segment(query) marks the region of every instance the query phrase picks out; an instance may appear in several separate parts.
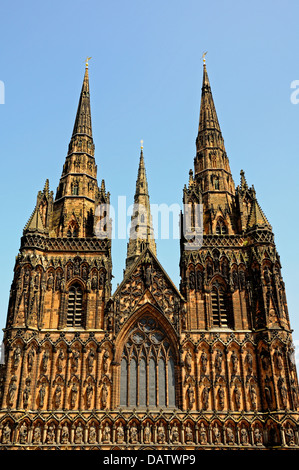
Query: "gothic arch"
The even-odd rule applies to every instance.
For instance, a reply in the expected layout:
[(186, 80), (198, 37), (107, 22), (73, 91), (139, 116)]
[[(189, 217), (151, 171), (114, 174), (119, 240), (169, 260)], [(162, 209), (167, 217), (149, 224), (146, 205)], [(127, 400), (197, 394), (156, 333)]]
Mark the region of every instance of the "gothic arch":
[(146, 304), (137, 311), (124, 326), (118, 336), (115, 349), (116, 353), (115, 361), (117, 365), (117, 373), (118, 379), (114, 381), (115, 392), (121, 407), (143, 407), (150, 406), (162, 408), (167, 407), (175, 407), (178, 401), (178, 387), (179, 359), (177, 338), (172, 326), (166, 318), (154, 307), (150, 304)]

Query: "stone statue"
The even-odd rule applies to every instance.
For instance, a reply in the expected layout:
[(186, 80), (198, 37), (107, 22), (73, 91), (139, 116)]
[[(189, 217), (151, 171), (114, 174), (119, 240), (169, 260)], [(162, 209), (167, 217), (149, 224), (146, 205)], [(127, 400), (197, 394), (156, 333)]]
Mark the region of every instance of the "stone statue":
[(174, 424), (171, 431), (171, 439), (172, 443), (178, 443), (179, 441), (179, 431), (178, 427), (176, 423), (174, 423)]
[(90, 427), (89, 430), (89, 443), (92, 444), (96, 443), (97, 436), (96, 435), (96, 428), (94, 424), (94, 422), (92, 422)]
[(160, 444), (164, 444), (165, 440), (165, 431), (164, 427), (162, 423), (160, 423), (157, 430), (157, 435), (158, 443)]
[(62, 427), (61, 434), (61, 443), (63, 443), (65, 444), (69, 442), (69, 431), (68, 427), (66, 423), (64, 423)]
[(201, 422), (199, 432), (199, 441), (201, 445), (203, 445), (207, 444), (207, 435), (205, 427), (203, 423), (204, 422)]
[(151, 441), (151, 428), (149, 422), (148, 423), (147, 421), (146, 426), (144, 429), (144, 443), (149, 444)]
[(120, 422), (116, 430), (116, 435), (117, 443), (123, 443), (124, 439), (124, 430), (122, 422)]
[(136, 444), (138, 440), (138, 431), (136, 426), (135, 423), (133, 423), (130, 429), (130, 439), (132, 444)]
[(5, 444), (6, 444), (10, 443), (11, 429), (9, 423), (7, 422), (4, 427), (2, 435), (2, 443)]
[(107, 421), (103, 430), (103, 442), (110, 442), (110, 438), (111, 434), (110, 428), (108, 423)]
[(45, 382), (43, 382), (39, 390), (39, 407), (43, 407), (44, 403), (44, 401), (46, 390), (46, 386)]

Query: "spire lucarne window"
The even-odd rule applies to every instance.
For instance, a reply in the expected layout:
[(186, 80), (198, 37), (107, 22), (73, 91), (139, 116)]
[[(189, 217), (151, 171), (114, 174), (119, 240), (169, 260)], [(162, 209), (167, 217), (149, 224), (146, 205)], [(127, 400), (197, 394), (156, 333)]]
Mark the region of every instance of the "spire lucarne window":
[(120, 406), (131, 407), (133, 408), (150, 406), (157, 407), (175, 407), (175, 380), (174, 359), (171, 346), (164, 331), (156, 320), (149, 316), (145, 316), (135, 324), (130, 333), (124, 347), (121, 363), (120, 394)]

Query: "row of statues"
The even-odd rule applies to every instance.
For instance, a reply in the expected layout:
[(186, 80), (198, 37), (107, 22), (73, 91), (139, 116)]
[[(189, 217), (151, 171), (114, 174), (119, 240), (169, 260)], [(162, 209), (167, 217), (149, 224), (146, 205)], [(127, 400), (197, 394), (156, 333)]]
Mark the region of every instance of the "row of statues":
[[(116, 425), (107, 421), (101, 427), (93, 420), (88, 426), (79, 421), (76, 425), (65, 422), (61, 424), (51, 423), (44, 425), (40, 423), (31, 426), (25, 421), (13, 432), (13, 425), (8, 421), (2, 428), (1, 444), (12, 444), (14, 434), (16, 441), (21, 444), (31, 444), (35, 445), (48, 444), (75, 444), (79, 445), (90, 444), (150, 444), (162, 445), (166, 444), (205, 445), (251, 445), (260, 446), (264, 445), (264, 434), (262, 428), (257, 424), (249, 429), (244, 423), (237, 430), (232, 423), (222, 426), (217, 421), (210, 426), (202, 422), (195, 426), (188, 422), (183, 424), (176, 422), (169, 424), (162, 421), (154, 424), (148, 421), (140, 425), (134, 421), (127, 425), (120, 420)], [(296, 436), (293, 428), (289, 423), (284, 429), (284, 437), (287, 445), (291, 446), (296, 445)], [(272, 438), (271, 433), (276, 432), (275, 428), (270, 430), (268, 439)]]
[[(39, 445), (43, 444), (70, 445), (101, 444), (105, 445), (114, 444), (119, 445), (128, 444), (135, 445), (139, 444), (158, 445), (170, 444), (175, 445), (200, 445), (204, 446), (213, 445), (219, 446), (223, 445), (260, 446), (265, 445), (264, 437), (269, 445), (279, 444), (278, 430), (272, 425), (264, 432), (260, 425), (256, 424), (249, 428), (244, 424), (237, 429), (231, 423), (222, 426), (217, 421), (210, 426), (202, 422), (194, 427), (187, 423), (182, 425), (176, 422), (168, 424), (161, 421), (155, 425), (148, 421), (140, 426), (136, 422), (126, 425), (121, 421), (117, 424), (107, 422), (100, 427), (94, 420), (87, 426), (80, 421), (76, 424), (63, 423), (58, 426), (54, 423), (44, 425), (40, 423), (30, 426), (25, 421), (13, 432), (13, 425), (9, 421), (2, 427), (1, 444), (6, 445), (12, 444), (14, 434), (18, 443), (23, 444)], [(298, 437), (292, 425), (288, 422), (282, 429), (282, 439), (287, 446), (298, 446)]]

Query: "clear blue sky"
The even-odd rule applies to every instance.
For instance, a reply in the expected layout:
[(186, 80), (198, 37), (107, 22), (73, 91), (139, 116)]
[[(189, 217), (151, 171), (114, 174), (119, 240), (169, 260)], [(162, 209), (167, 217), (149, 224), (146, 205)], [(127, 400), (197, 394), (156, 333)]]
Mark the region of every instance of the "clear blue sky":
[[(93, 126), (99, 182), (104, 178), (114, 206), (119, 195), (126, 195), (129, 205), (133, 200), (139, 155), (140, 139), (144, 139), (144, 154), (152, 203), (181, 203), (183, 185), (188, 182), (188, 172), (193, 166), (199, 111), (202, 75), (202, 52), (208, 50), (207, 65), (215, 102), (235, 183), (239, 184), (240, 170), (244, 169), (249, 185), (254, 184), (259, 201), (274, 230), (277, 247), (281, 257), (294, 339), (299, 343), (298, 280), (298, 188), (299, 106), (291, 103), (291, 82), (299, 79), (299, 1), (185, 0), (141, 0), (111, 1), (93, 0), (12, 1), (2, 0), (1, 5), (1, 56), (0, 79), (5, 85), (5, 104), (0, 104), (1, 138), (1, 230), (0, 327), (4, 328), (15, 257), (18, 252), (22, 231), (35, 205), (37, 192), (42, 189), (47, 178), (55, 194), (72, 131), (84, 70), (85, 57), (90, 56), (90, 83)], [(175, 283), (179, 283), (179, 241), (157, 240), (158, 258)], [(126, 251), (126, 240), (114, 240), (113, 245), (114, 286), (121, 281)]]

